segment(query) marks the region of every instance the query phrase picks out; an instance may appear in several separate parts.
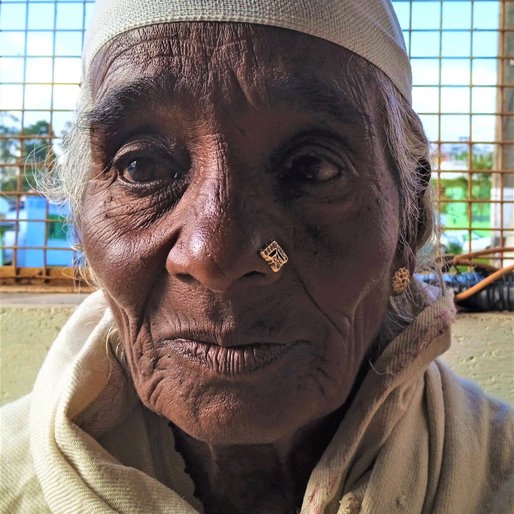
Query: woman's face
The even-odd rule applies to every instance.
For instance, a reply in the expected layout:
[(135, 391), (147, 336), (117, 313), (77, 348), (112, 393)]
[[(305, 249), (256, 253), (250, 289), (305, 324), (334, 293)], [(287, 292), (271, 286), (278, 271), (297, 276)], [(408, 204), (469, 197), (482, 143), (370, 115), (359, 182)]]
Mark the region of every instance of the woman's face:
[[(158, 26), (132, 32), (97, 55), (92, 70), (94, 109), (90, 116), (93, 162), (84, 199), (82, 235), (87, 258), (104, 289), (118, 325), (135, 387), (144, 404), (198, 439), (217, 444), (268, 443), (283, 440), (334, 411), (345, 402), (382, 321), (397, 260), (399, 201), (385, 142), (382, 116), (371, 77), (354, 75), (356, 55), (327, 42), (285, 30), (265, 27), (199, 23)], [(276, 274), (259, 255), (259, 250), (275, 239), (289, 256), (289, 262)]]

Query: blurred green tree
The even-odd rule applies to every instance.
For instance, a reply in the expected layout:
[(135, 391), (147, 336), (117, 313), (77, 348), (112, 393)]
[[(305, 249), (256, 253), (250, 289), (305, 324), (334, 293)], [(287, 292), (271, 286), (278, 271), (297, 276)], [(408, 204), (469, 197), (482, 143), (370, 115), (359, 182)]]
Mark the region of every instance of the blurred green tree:
[[(49, 122), (45, 120), (40, 120), (23, 128), (21, 131), (13, 125), (19, 121), (13, 116), (8, 114), (3, 114), (0, 120), (0, 191), (7, 195), (18, 190), (27, 191), (33, 189), (34, 181), (34, 174), (40, 169), (51, 164), (55, 156), (51, 143), (53, 136)], [(21, 187), (18, 186), (19, 179)]]

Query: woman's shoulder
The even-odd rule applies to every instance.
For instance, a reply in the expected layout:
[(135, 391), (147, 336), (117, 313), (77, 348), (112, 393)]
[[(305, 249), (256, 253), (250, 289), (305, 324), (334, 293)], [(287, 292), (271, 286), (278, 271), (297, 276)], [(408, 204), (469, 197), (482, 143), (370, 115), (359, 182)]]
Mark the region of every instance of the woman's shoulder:
[(101, 291), (97, 291), (84, 300), (62, 329), (52, 346), (39, 373), (32, 393), (4, 406), (0, 410), (0, 512), (19, 513), (40, 513), (49, 512), (34, 465), (33, 453), (31, 449), (31, 435), (43, 421), (41, 414), (53, 412), (64, 387), (63, 381), (68, 369), (73, 366), (84, 347), (94, 334), (106, 311), (106, 303)]
[(50, 512), (46, 504), (40, 484), (36, 476), (30, 452), (29, 423), (29, 416), (31, 399), (29, 395), (3, 406), (0, 410), (0, 428), (1, 432), (0, 459), (1, 478), (0, 483), (0, 512), (19, 513), (25, 514)]
[(478, 434), (489, 437), (494, 437), (495, 442), (499, 444), (504, 440), (512, 445), (508, 448), (514, 452), (514, 407), (486, 393), (479, 385), (472, 381), (455, 374), (448, 365), (440, 360), (436, 360), (434, 364), (440, 376), (442, 392), (446, 408), (451, 407), (445, 414), (455, 421), (457, 416), (463, 417), (468, 425), (473, 425)]
[[(445, 497), (444, 490), (456, 497), (455, 493), (460, 490), (467, 505), (480, 505), (480, 512), (508, 513), (514, 511), (514, 411), (513, 407), (486, 394), (477, 384), (457, 376), (445, 363), (436, 360), (427, 372), (427, 412), (432, 426), (438, 425), (439, 440), (442, 444), (440, 485), (446, 483), (448, 487), (442, 486), (442, 493), (440, 500)], [(469, 513), (477, 510), (461, 510)]]

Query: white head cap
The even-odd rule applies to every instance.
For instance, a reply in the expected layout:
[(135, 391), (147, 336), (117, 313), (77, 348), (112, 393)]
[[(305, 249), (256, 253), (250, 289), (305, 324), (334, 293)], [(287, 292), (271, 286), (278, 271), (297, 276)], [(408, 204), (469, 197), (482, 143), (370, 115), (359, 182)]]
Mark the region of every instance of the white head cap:
[(87, 32), (83, 57), (84, 77), (92, 60), (101, 47), (117, 36), (132, 29), (160, 23), (194, 21), (244, 22), (285, 28), (322, 38), (350, 50), (374, 64), (387, 75), (406, 99), (411, 102), (412, 79), (410, 66), (401, 30), (390, 0), (181, 0), (97, 0), (92, 21)]

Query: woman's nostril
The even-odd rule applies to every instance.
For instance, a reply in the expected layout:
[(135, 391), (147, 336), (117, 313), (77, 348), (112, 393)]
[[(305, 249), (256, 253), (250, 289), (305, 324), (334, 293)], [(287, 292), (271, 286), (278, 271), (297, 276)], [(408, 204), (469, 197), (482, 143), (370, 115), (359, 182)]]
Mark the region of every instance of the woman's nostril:
[(194, 282), (195, 280), (193, 276), (189, 274), (185, 273), (177, 273), (176, 276), (179, 280), (187, 284), (190, 284)]
[(263, 276), (265, 274), (259, 271), (252, 271), (245, 274), (245, 277), (252, 278), (259, 278)]

